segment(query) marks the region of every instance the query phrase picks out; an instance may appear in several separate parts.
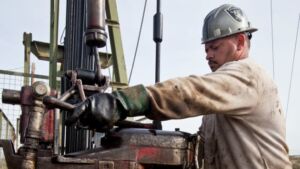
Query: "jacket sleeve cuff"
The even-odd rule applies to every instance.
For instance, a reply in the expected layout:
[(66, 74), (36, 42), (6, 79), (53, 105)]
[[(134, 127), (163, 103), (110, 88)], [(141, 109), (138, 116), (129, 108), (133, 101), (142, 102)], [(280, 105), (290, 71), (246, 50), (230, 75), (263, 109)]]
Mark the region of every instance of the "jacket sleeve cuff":
[(131, 117), (136, 116), (143, 115), (147, 115), (147, 112), (149, 112), (150, 106), (150, 101), (149, 96), (147, 92), (145, 87), (142, 85), (139, 85), (131, 87), (124, 89), (115, 91), (112, 93), (118, 100), (122, 106), (125, 110), (127, 114), (127, 116)]

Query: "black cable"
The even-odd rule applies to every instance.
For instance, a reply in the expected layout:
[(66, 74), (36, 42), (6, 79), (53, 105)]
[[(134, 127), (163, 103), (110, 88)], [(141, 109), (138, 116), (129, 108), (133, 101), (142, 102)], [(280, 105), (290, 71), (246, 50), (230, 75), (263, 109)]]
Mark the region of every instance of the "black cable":
[(290, 77), (290, 79), (288, 93), (287, 103), (286, 110), (286, 120), (287, 118), (289, 105), (290, 95), (291, 88), (292, 86), (293, 74), (295, 59), (296, 51), (297, 47), (298, 35), (299, 29), (300, 19), (300, 15), (299, 15), (297, 27), (296, 36), (294, 50), (293, 54), (292, 67)]
[(131, 68), (129, 77), (128, 82), (129, 85), (130, 83), (130, 82), (132, 75), (135, 62), (136, 58), (139, 45), (141, 35), (144, 19), (145, 13), (147, 4), (147, 0), (145, 0), (143, 12), (142, 18), (140, 26), (138, 38), (137, 43), (135, 50), (134, 56)]

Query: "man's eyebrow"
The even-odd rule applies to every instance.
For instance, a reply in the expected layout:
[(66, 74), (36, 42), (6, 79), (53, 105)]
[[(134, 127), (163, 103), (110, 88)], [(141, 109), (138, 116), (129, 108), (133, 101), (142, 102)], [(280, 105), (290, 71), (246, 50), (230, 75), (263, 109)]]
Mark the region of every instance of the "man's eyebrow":
[(215, 43), (214, 42), (213, 46), (219, 46), (223, 44), (223, 42), (221, 41), (219, 41)]

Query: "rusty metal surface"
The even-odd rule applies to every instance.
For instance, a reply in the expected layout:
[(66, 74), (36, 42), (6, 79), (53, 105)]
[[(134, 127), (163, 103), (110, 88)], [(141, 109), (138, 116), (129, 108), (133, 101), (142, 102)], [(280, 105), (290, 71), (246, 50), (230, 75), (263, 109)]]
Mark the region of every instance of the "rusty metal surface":
[[(43, 153), (39, 146), (41, 128), (44, 118), (43, 119), (44, 108), (41, 101), (44, 96), (49, 94), (47, 88), (38, 82), (31, 87), (23, 87), (20, 102), (24, 109), (27, 113), (25, 117), (30, 117), (26, 123), (25, 127), (23, 127), (28, 129), (25, 133), (25, 145), (17, 155), (11, 147), (6, 143), (4, 150), (6, 153), (10, 162), (8, 162), (12, 169), (17, 168), (35, 169), (36, 168), (94, 168), (112, 168), (121, 169), (134, 168), (139, 169), (143, 168), (147, 169), (158, 168), (178, 168), (187, 168), (187, 166), (192, 166), (193, 162), (192, 157), (194, 153), (193, 146), (190, 146), (189, 139), (189, 134), (185, 134), (180, 132), (175, 132), (159, 131), (151, 129), (125, 129), (119, 128), (107, 134), (105, 138), (102, 139), (102, 147), (87, 151), (74, 153), (63, 156), (51, 157), (52, 154)], [(122, 123), (123, 127), (127, 125), (132, 126), (134, 122), (129, 123)], [(11, 161), (16, 161), (17, 159), (21, 162), (17, 164), (12, 164)], [(148, 124), (142, 124), (142, 127), (148, 126)], [(69, 139), (75, 139), (72, 135)], [(74, 83), (80, 86), (83, 84)]]
[[(54, 142), (54, 135), (55, 121), (55, 110), (53, 109), (47, 110), (46, 108), (46, 111), (44, 115), (42, 127), (41, 137), (41, 141), (45, 143), (53, 144)], [(50, 93), (50, 95), (56, 97), (57, 95), (57, 91), (55, 90), (51, 90)]]
[(55, 111), (53, 108), (52, 110), (48, 110), (44, 115), (42, 126), (41, 139), (41, 141), (51, 143), (54, 141), (54, 119)]
[(85, 39), (85, 43), (90, 46), (104, 47), (106, 45), (107, 35), (105, 31), (105, 4), (106, 0), (86, 0), (86, 24)]
[(49, 95), (50, 91), (49, 87), (43, 82), (38, 81), (32, 84), (32, 94), (33, 100), (32, 108), (30, 111), (29, 116), (29, 120), (27, 128), (26, 128), (24, 144), (24, 153), (22, 154), (23, 160), (22, 160), (20, 168), (25, 169), (36, 169), (36, 162), (38, 157), (38, 153), (39, 145), (41, 137), (43, 123), (45, 110), (44, 111), (44, 106), (42, 102), (42, 98), (47, 95)]
[[(193, 151), (193, 149), (187, 145), (189, 144), (188, 139), (189, 135), (178, 132), (172, 132), (155, 130), (139, 129), (121, 129), (121, 130), (108, 135), (102, 139), (102, 147), (98, 149), (92, 150), (90, 151), (94, 153), (85, 154), (81, 154), (82, 156), (92, 158), (96, 158), (100, 160), (123, 161), (134, 161), (138, 163), (145, 164), (175, 165), (181, 165), (189, 163), (192, 163), (192, 161), (188, 161), (189, 158), (187, 158), (188, 151)], [(80, 154), (69, 154), (69, 156), (75, 157)]]
[[(143, 129), (124, 129), (118, 130), (117, 130), (106, 136), (102, 142), (103, 147), (85, 151), (73, 153), (62, 156), (38, 156), (36, 164), (37, 168), (50, 169), (97, 169), (162, 169), (177, 169), (188, 168), (188, 166), (192, 166), (192, 161), (186, 156), (189, 154), (193, 154), (193, 150), (189, 145), (189, 135), (181, 132), (172, 132)], [(14, 150), (11, 142), (6, 140), (0, 140), (0, 146), (2, 146), (4, 151), (9, 169), (19, 169), (22, 160), (22, 156), (13, 151)]]
[[(30, 115), (34, 105), (38, 103), (34, 101), (34, 97), (33, 87), (31, 86), (23, 86), (20, 91), (14, 90), (10, 90), (4, 89), (2, 94), (3, 102), (10, 104), (17, 104), (21, 105), (22, 115), (21, 113), (20, 122), (20, 126), (19, 130), (20, 136), (20, 142), (24, 144), (26, 130), (28, 127)], [(53, 125), (54, 117), (53, 110), (48, 111), (50, 112), (46, 112), (45, 116), (43, 117), (41, 137), (40, 138), (42, 142), (49, 142), (53, 141)], [(37, 90), (36, 91), (36, 95), (44, 94), (48, 94), (47, 93), (43, 93), (46, 88), (41, 88), (40, 86), (36, 86)], [(42, 106), (42, 103), (40, 102), (38, 107)], [(35, 106), (35, 110), (40, 109)], [(39, 84), (39, 82), (38, 82), (34, 84)], [(55, 93), (52, 94), (55, 95)]]
[[(115, 129), (120, 131), (115, 132), (112, 132), (112, 134), (108, 134), (105, 138), (109, 139), (122, 138), (122, 145), (141, 146), (154, 146), (158, 148), (170, 148), (183, 149), (187, 149), (188, 145), (186, 140), (190, 134), (185, 133), (181, 132), (166, 131), (158, 130), (136, 129)], [(107, 145), (103, 145), (104, 147)]]
[(44, 97), (43, 102), (48, 106), (46, 107), (52, 108), (54, 107), (59, 108), (63, 110), (72, 110), (76, 107), (75, 106), (66, 102), (64, 102), (54, 97), (49, 96), (45, 96), (47, 97)]
[(13, 104), (18, 104), (20, 103), (21, 95), (20, 91), (7, 89), (3, 89), (2, 94), (2, 103)]
[(25, 135), (26, 131), (25, 131), (28, 125), (30, 113), (31, 107), (33, 103), (33, 98), (32, 87), (28, 86), (24, 86), (21, 88), (20, 95), (20, 99), (18, 104), (22, 105), (21, 106), (22, 113), (20, 119), (20, 126), (19, 130), (20, 136), (20, 142), (23, 143), (24, 143), (25, 139)]

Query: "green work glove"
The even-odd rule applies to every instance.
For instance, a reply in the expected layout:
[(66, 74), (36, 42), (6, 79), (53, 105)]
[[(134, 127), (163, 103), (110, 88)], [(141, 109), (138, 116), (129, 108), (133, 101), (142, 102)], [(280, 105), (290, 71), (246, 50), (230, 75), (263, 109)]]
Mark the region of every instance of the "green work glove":
[(146, 115), (150, 108), (150, 100), (147, 92), (145, 87), (142, 85), (139, 85), (135, 86), (127, 88), (120, 90), (115, 91), (111, 94), (115, 96), (122, 106), (122, 107), (126, 112), (126, 116), (132, 117), (142, 115)]
[(98, 93), (93, 95), (89, 97), (75, 108), (73, 114), (67, 119), (66, 124), (69, 125), (79, 121), (81, 126), (87, 127), (91, 129), (106, 130), (112, 128), (117, 121), (122, 120), (129, 116), (131, 117), (133, 116), (146, 115), (149, 109), (149, 98), (146, 90), (143, 85), (139, 85), (121, 90), (115, 91), (111, 94), (107, 93)]

